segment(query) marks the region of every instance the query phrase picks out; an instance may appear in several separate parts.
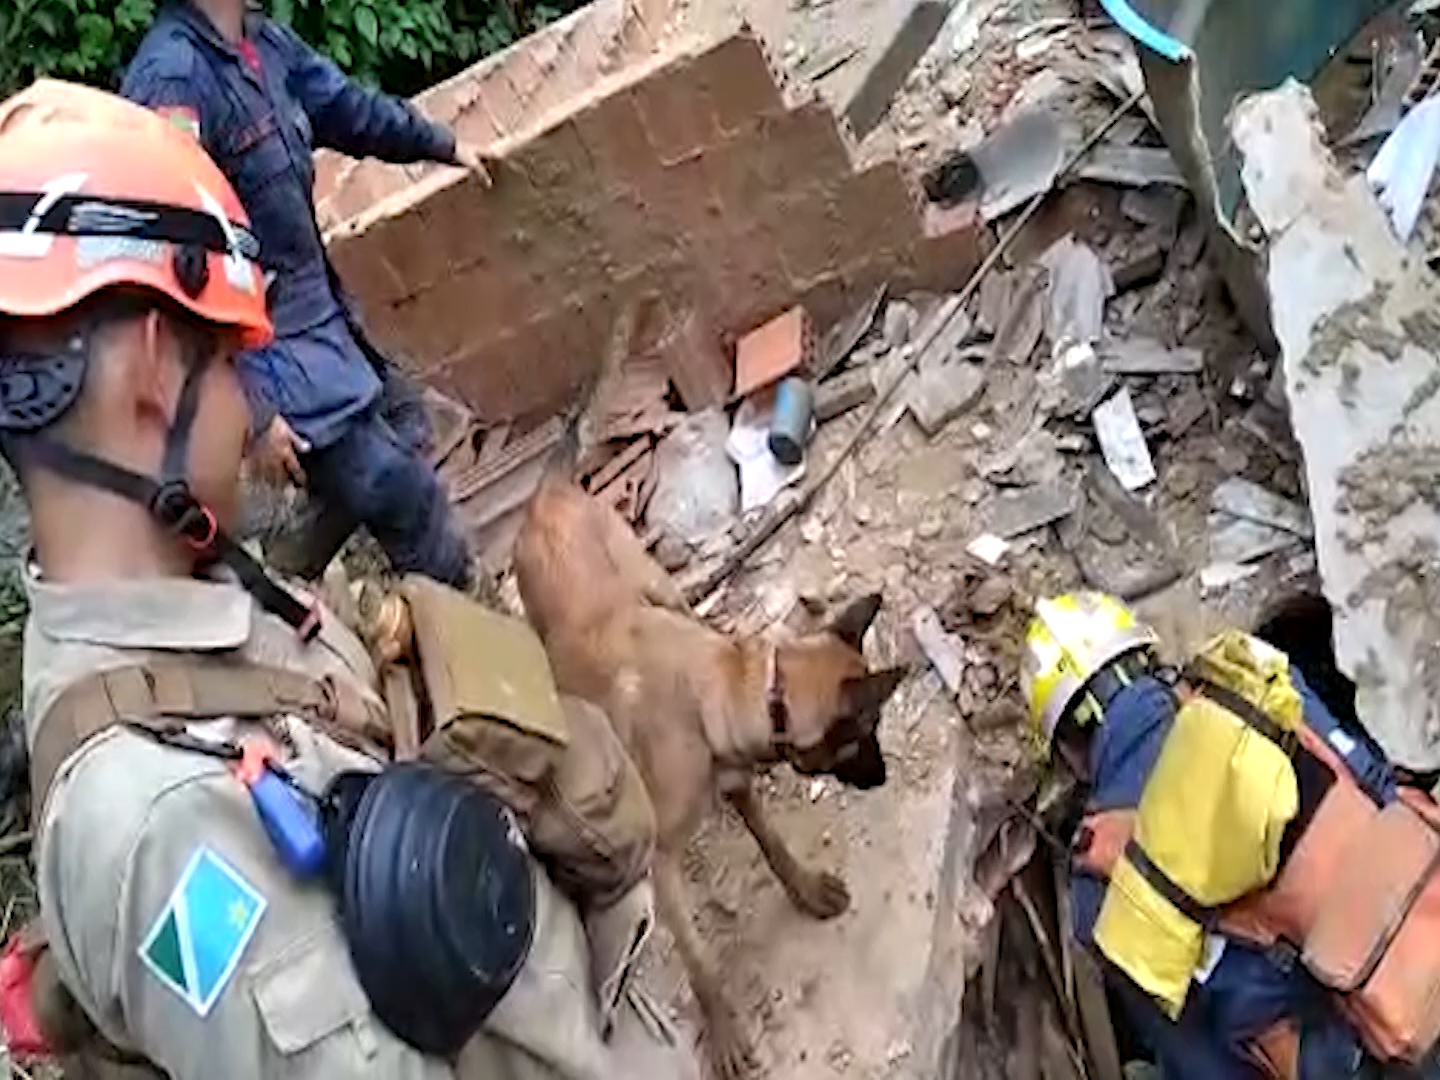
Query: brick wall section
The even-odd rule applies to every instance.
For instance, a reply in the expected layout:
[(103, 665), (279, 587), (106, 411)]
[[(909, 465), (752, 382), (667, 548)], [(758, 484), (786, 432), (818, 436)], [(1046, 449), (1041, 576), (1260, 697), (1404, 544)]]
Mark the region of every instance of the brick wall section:
[(817, 102), (786, 102), (757, 39), (742, 32), (709, 45), (671, 47), (590, 88), (538, 123), (536, 133), (511, 143), (493, 190), (454, 170), (443, 170), (383, 201), (332, 234), (331, 249), (339, 271), (360, 300), (376, 338), (430, 382), (462, 398), (485, 420), (527, 419), (561, 408), (592, 372), (621, 305), (655, 296), (677, 311), (692, 309), (730, 340), (800, 300), (823, 327), (843, 315), (858, 298), (888, 279), (897, 289), (958, 287), (977, 264), (983, 233), (971, 216), (925, 214), (899, 165), (888, 160), (857, 172), (847, 136), (827, 107)]

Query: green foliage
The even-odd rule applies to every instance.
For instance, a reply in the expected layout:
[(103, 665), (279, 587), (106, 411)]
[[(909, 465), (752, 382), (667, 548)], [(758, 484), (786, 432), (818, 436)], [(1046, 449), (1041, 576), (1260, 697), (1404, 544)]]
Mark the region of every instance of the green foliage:
[(155, 9), (155, 0), (12, 0), (0, 4), (0, 93), (8, 94), (22, 88), (42, 74), (109, 87), (117, 82), (123, 61), (148, 26)]
[[(577, 0), (342, 0), (266, 0), (272, 16), (293, 26), (297, 32), (357, 78), (395, 93), (409, 95), (457, 71), (580, 4)], [(43, 74), (113, 88), (158, 8), (157, 0), (0, 0), (0, 95), (9, 95)]]

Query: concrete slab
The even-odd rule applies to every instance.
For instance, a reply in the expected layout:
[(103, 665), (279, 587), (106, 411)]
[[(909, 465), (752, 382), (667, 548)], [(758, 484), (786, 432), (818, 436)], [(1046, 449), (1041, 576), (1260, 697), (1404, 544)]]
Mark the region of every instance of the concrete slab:
[(1347, 177), (1326, 148), (1310, 92), (1293, 80), (1278, 90), (1255, 96), (1239, 104), (1230, 124), (1251, 206), (1269, 237), (1268, 285), (1295, 432), (1303, 452), (1322, 583), (1336, 614), (1335, 643), (1340, 667), (1357, 683), (1359, 715), (1393, 759), (1417, 769), (1440, 767), (1440, 317), (1440, 282), (1399, 244), (1361, 175)]

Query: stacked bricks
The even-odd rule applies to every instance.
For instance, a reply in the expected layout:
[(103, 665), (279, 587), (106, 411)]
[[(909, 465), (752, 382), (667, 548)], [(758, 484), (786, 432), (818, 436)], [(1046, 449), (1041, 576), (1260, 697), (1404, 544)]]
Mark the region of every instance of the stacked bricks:
[[(669, 44), (590, 86), (535, 121), (533, 131), (502, 140), (503, 162), (492, 189), (458, 170), (442, 169), (416, 182), (389, 180), (398, 190), (331, 232), (331, 255), (379, 341), (430, 383), (464, 400), (486, 422), (536, 420), (564, 407), (594, 373), (613, 322), (627, 305), (658, 300), (674, 313), (691, 312), (730, 341), (796, 303), (804, 303), (822, 329), (886, 280), (897, 289), (958, 287), (978, 263), (982, 232), (971, 214), (926, 215), (894, 160), (856, 171), (846, 133), (828, 108), (817, 101), (786, 102), (759, 41), (743, 31), (707, 44)], [(461, 91), (446, 83), (450, 101)]]

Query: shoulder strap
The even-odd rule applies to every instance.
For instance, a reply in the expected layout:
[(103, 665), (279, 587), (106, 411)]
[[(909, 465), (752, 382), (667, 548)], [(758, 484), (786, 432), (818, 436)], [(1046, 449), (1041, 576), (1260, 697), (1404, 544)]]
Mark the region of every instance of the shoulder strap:
[(330, 680), (281, 669), (190, 654), (94, 673), (67, 687), (39, 720), (31, 753), (30, 767), (32, 816), (38, 820), (57, 772), (68, 757), (93, 736), (124, 720), (181, 724), (227, 718), (258, 721), (285, 714), (296, 714), (322, 727), (328, 735), (346, 731), (355, 737), (389, 728), (384, 711), (352, 688)]

